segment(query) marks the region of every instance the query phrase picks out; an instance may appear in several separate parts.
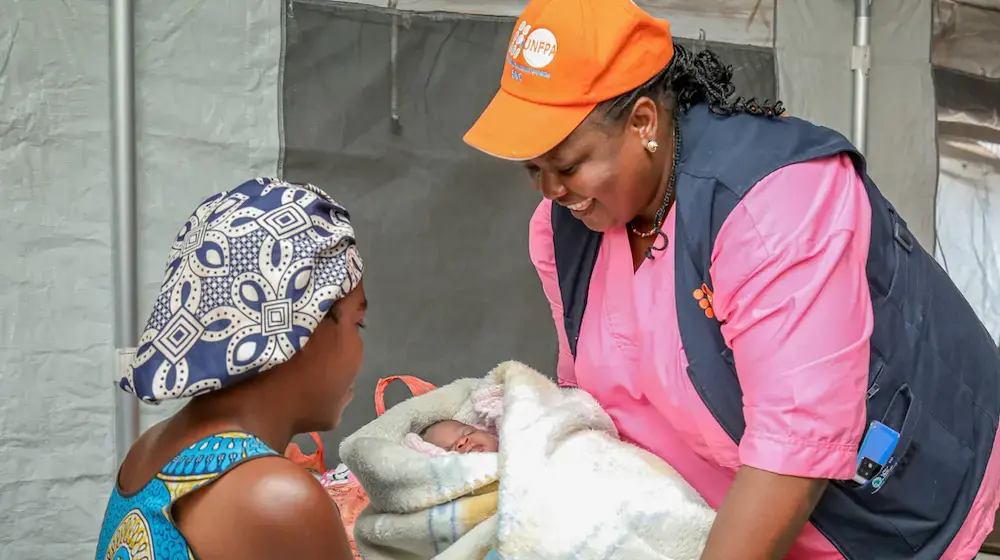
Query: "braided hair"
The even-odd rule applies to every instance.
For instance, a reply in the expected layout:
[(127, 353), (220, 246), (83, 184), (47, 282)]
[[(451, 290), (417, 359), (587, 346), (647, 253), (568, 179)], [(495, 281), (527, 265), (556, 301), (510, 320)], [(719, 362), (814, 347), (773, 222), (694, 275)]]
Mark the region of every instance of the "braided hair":
[(715, 53), (709, 50), (704, 50), (695, 54), (675, 43), (673, 57), (668, 65), (647, 82), (632, 90), (600, 104), (597, 110), (603, 110), (605, 118), (616, 123), (627, 117), (636, 101), (642, 97), (647, 97), (664, 102), (673, 101), (677, 109), (686, 112), (693, 106), (701, 102), (706, 102), (713, 113), (724, 116), (743, 114), (770, 117), (780, 116), (784, 111), (781, 101), (760, 103), (754, 98), (747, 99), (741, 96), (730, 100), (735, 90), (732, 80), (732, 66), (724, 64)]

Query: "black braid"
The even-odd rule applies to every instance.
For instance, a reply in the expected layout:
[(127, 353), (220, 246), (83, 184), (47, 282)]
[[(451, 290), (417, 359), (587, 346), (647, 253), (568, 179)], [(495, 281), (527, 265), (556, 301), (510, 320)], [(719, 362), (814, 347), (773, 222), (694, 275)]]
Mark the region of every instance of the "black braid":
[(628, 116), (635, 102), (643, 96), (663, 102), (672, 100), (677, 108), (684, 112), (700, 102), (706, 102), (713, 113), (724, 116), (742, 114), (770, 117), (780, 116), (784, 111), (781, 101), (759, 103), (755, 98), (738, 97), (729, 101), (735, 90), (732, 80), (732, 66), (724, 64), (714, 52), (707, 49), (695, 54), (675, 43), (673, 58), (667, 66), (651, 79), (634, 90), (602, 103), (599, 107), (610, 121), (619, 121)]

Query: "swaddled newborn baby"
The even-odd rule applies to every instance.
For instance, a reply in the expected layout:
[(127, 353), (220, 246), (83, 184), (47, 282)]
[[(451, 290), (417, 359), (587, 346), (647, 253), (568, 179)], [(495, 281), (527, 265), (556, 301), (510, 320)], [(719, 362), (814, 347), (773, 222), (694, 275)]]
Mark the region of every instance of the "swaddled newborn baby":
[(470, 453), (496, 453), (500, 450), (497, 434), (500, 419), (503, 413), (503, 386), (488, 386), (474, 392), (471, 396), (474, 411), (480, 420), (479, 425), (472, 425), (450, 419), (434, 422), (418, 433), (410, 433), (405, 436), (402, 443), (406, 446), (426, 456), (434, 457), (451, 453), (465, 454)]
[(420, 434), (423, 440), (447, 451), (463, 454), (473, 452), (497, 452), (499, 448), (498, 439), (495, 435), (467, 424), (454, 420), (444, 420), (431, 425)]

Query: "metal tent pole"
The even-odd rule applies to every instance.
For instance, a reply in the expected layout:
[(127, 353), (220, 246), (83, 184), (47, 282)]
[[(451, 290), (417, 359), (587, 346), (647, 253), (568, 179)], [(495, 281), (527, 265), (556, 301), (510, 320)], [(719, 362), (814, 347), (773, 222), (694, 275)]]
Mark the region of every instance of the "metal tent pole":
[(871, 49), (870, 45), (871, 23), (871, 0), (855, 0), (854, 44), (852, 51), (851, 67), (854, 74), (852, 133), (852, 140), (855, 146), (863, 155), (866, 151), (868, 110), (869, 74), (871, 63)]
[(399, 28), (401, 16), (397, 9), (398, 5), (398, 0), (388, 0), (388, 7), (392, 12), (392, 23), (390, 39), (390, 61), (391, 81), (390, 102), (391, 130), (395, 133), (399, 133), (401, 128), (399, 112), (398, 69), (398, 50)]
[(117, 382), (133, 353), (138, 340), (136, 242), (136, 152), (135, 141), (133, 0), (110, 0), (111, 62), (112, 171), (113, 177), (112, 244), (114, 275), (114, 341), (116, 352), (114, 388), (115, 447), (116, 469), (124, 459), (130, 447), (139, 435), (139, 403), (135, 397), (118, 388)]

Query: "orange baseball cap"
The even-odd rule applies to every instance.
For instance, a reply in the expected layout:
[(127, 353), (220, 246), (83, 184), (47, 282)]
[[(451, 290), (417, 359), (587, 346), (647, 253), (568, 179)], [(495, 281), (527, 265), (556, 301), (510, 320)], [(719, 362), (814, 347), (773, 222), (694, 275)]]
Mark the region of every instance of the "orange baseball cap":
[(469, 145), (495, 157), (521, 161), (538, 157), (558, 145), (590, 114), (597, 104), (632, 90), (648, 81), (668, 64), (674, 53), (669, 23), (648, 14), (629, 0), (531, 0), (517, 21), (507, 53), (499, 92), (464, 138)]

